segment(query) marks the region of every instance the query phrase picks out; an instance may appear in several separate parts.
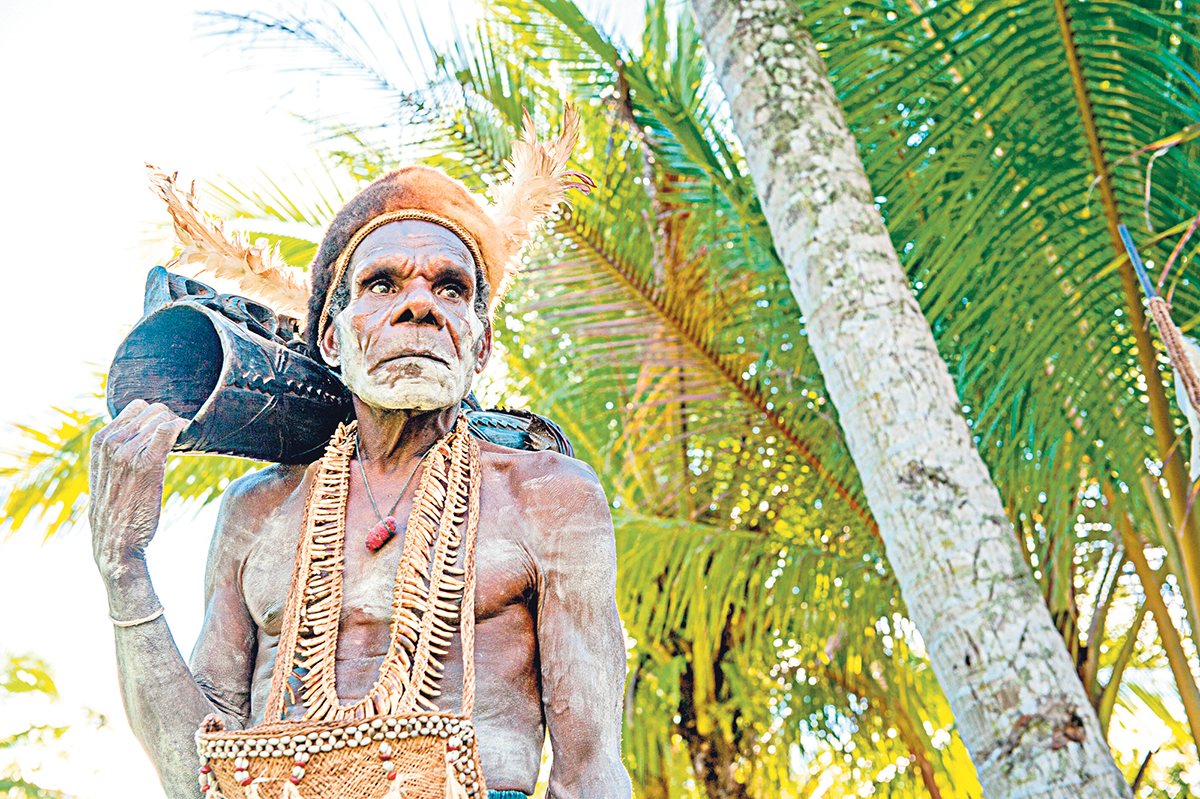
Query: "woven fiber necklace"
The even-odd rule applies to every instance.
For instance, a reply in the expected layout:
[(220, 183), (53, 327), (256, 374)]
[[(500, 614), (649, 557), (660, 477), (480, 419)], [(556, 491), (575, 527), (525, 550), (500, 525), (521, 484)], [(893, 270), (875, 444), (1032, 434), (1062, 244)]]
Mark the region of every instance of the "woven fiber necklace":
[(336, 433), (314, 483), (310, 509), (312, 530), (306, 536), (302, 582), (305, 600), (299, 609), (296, 636), (297, 665), (305, 667), (300, 698), (306, 707), (305, 718), (329, 720), (433, 709), (443, 665), (432, 654), (446, 651), (458, 621), (458, 605), (465, 587), (463, 570), (457, 566), (462, 537), (460, 527), (468, 509), (471, 483), (479, 479), (478, 469), (473, 467), (472, 449), (478, 450), (461, 416), (452, 432), (427, 451), (411, 514), (394, 588), (390, 644), (375, 685), (362, 699), (344, 705), (336, 695), (335, 661), (343, 587), (344, 542), (350, 456), (356, 440), (356, 422), (345, 426)]
[[(263, 724), (245, 730), (201, 729), (197, 734), (200, 786), (207, 799), (482, 799), (487, 793), (472, 717), (475, 689), (474, 647), (475, 545), (479, 521), (480, 449), (461, 415), (452, 431), (425, 454), (394, 585), (390, 639), (376, 683), (360, 700), (343, 702), (337, 693), (336, 664), (339, 626), (343, 609), (345, 524), (356, 424), (341, 424), (327, 448), (311, 484)], [(444, 657), (456, 633), (461, 633), (463, 661), (462, 713), (438, 709)], [(289, 719), (288, 706), (303, 705), (303, 717)]]

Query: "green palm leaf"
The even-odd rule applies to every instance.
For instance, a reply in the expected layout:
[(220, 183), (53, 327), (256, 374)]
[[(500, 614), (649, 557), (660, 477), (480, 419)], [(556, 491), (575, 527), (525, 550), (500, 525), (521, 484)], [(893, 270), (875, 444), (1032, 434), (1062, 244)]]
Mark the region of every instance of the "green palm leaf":
[[(228, 229), (248, 232), (252, 238), (264, 237), (278, 246), (285, 260), (298, 266), (311, 261), (326, 223), (355, 191), (356, 181), (329, 161), (319, 169), (293, 170), (288, 174), (273, 177), (265, 174), (250, 180), (225, 180), (207, 183), (200, 192), (205, 209), (229, 221)], [(88, 452), (91, 438), (109, 421), (107, 415), (60, 409), (61, 421), (49, 431), (18, 426), (24, 445), (11, 454), (16, 462), (0, 472), (11, 484), (1, 497), (3, 515), (10, 520), (13, 531), (31, 519), (40, 519), (47, 537), (81, 518), (86, 507), (88, 484)], [(170, 457), (163, 494), (169, 500), (211, 502), (234, 479), (256, 468), (254, 463), (244, 459), (208, 455)], [(169, 235), (167, 227), (160, 234)]]

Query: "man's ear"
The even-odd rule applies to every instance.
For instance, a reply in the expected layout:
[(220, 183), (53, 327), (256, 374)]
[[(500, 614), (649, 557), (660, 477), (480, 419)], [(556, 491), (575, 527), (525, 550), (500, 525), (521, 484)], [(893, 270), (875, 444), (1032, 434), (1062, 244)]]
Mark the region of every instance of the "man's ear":
[(340, 368), (340, 357), (339, 344), (335, 322), (331, 318), (325, 330), (321, 335), (319, 342), (319, 348), (323, 359), (328, 366), (335, 369)]
[(484, 332), (477, 347), (478, 356), (476, 360), (475, 373), (480, 374), (486, 368), (493, 350), (493, 329), (490, 319), (485, 325)]

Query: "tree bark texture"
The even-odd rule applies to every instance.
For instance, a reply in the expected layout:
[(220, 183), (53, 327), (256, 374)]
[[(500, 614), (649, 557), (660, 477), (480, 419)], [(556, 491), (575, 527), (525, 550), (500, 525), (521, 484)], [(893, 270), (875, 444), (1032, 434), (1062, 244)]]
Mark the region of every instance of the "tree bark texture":
[(736, 130), (819, 363), (912, 619), (921, 632), (937, 677), (950, 702), (987, 797), (1129, 797), (1129, 789), (1107, 747), (1096, 716), (1024, 560), (1000, 498), (961, 415), (955, 386), (895, 253), (824, 64), (797, 9), (783, 0), (693, 0), (693, 6), (719, 81), (729, 101)]

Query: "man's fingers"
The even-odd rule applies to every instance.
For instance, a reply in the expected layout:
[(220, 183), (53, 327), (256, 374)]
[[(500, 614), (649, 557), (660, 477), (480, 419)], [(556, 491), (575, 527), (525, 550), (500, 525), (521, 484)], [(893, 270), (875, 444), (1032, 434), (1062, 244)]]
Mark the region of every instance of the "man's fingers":
[(149, 403), (143, 399), (138, 398), (131, 401), (114, 419), (114, 421), (126, 421), (140, 414), (145, 408), (149, 407)]
[(102, 443), (109, 451), (116, 450), (119, 446), (137, 435), (141, 429), (138, 423), (142, 416), (148, 412), (153, 406), (141, 399), (135, 399), (126, 406), (116, 418), (102, 431), (103, 437)]
[(91, 469), (93, 472), (98, 469), (102, 461), (102, 455), (104, 439), (104, 430), (103, 428), (92, 437), (89, 447), (89, 460)]
[(141, 411), (105, 439), (110, 450), (116, 450), (139, 436), (144, 432), (152, 429), (158, 424), (178, 417), (165, 406), (159, 403), (149, 404), (143, 403)]
[(168, 407), (161, 403), (154, 403), (146, 406), (128, 426), (140, 430), (152, 428), (164, 422), (178, 418)]
[[(90, 460), (93, 466), (98, 466), (102, 462), (106, 443), (110, 448), (131, 436), (122, 434), (129, 425), (131, 421), (137, 418), (150, 404), (141, 399), (135, 399), (126, 405), (119, 414), (92, 437), (90, 444)], [(112, 440), (120, 435), (117, 441)]]
[(160, 413), (147, 422), (136, 435), (123, 443), (117, 451), (125, 458), (131, 459), (148, 457), (152, 460), (165, 460), (165, 456), (181, 432), (188, 425), (188, 420), (176, 416), (168, 410)]
[(114, 431), (124, 428), (132, 420), (142, 413), (150, 404), (142, 399), (134, 399), (128, 404), (121, 411), (105, 429)]
[(148, 448), (151, 453), (164, 456), (171, 450), (184, 429), (189, 425), (190, 420), (177, 417), (171, 421), (160, 424), (153, 432)]
[(139, 436), (143, 433), (151, 433), (162, 425), (174, 422), (180, 418), (164, 406), (158, 405), (150, 405), (138, 418), (131, 427), (137, 427)]

